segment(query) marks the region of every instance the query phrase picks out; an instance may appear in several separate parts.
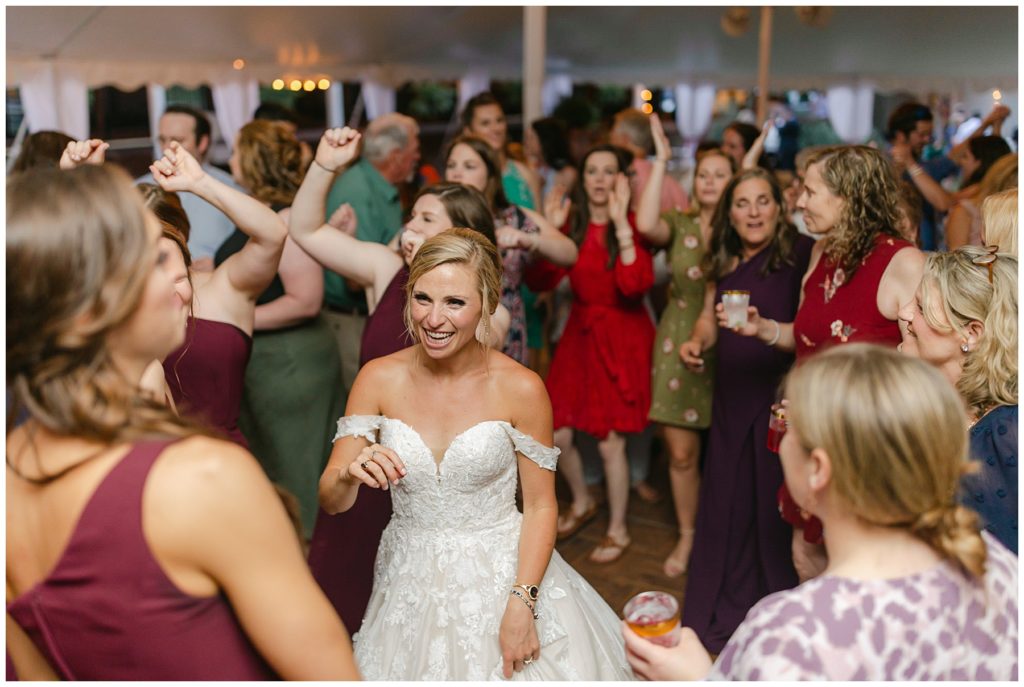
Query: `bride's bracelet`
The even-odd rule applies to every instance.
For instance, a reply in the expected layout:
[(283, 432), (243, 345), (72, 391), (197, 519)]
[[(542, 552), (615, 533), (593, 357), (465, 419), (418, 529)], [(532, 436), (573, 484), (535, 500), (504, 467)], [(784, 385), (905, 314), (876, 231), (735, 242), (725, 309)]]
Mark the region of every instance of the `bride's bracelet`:
[(537, 613), (535, 609), (535, 605), (521, 592), (517, 589), (513, 588), (509, 592), (517, 597), (525, 603), (530, 610), (535, 620), (539, 619), (540, 616)]

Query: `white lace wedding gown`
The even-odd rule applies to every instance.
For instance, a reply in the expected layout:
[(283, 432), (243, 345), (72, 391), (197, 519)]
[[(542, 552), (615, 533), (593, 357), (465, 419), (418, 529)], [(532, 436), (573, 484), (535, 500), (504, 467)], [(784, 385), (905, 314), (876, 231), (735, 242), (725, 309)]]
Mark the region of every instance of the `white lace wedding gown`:
[[(517, 451), (547, 470), (554, 470), (559, 450), (547, 447), (503, 421), (484, 421), (456, 436), (438, 465), (417, 431), (401, 421), (381, 416), (350, 416), (339, 419), (337, 437), (359, 435), (396, 451), (407, 467), (407, 475), (392, 489), (393, 516), (382, 537), (375, 565), (373, 592), (360, 630), (353, 638), (356, 660), (365, 680), (471, 680), (504, 679), (498, 638), (500, 623), (515, 579), (522, 514), (516, 509)], [(541, 647), (539, 659), (513, 675), (517, 679), (554, 680), (634, 680), (625, 658), (618, 617), (591, 586), (555, 550), (539, 588), (537, 631)]]

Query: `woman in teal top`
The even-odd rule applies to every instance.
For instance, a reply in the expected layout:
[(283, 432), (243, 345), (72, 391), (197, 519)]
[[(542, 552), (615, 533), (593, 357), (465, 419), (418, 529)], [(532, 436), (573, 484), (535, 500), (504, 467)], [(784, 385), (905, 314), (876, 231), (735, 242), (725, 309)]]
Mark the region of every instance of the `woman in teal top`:
[(670, 459), (670, 480), (680, 534), (677, 544), (664, 562), (663, 569), (668, 577), (678, 577), (686, 571), (693, 542), (700, 478), (698, 467), (700, 451), (700, 431), (709, 428), (714, 370), (714, 350), (705, 352), (706, 367), (699, 372), (690, 372), (680, 358), (680, 346), (690, 339), (707, 297), (714, 299), (715, 285), (706, 281), (700, 265), (710, 240), (712, 216), (722, 191), (735, 171), (731, 158), (719, 149), (706, 150), (698, 157), (691, 197), (695, 208), (685, 213), (673, 209), (659, 216), (662, 183), (671, 151), (657, 115), (651, 115), (651, 123), (657, 155), (648, 182), (642, 192), (636, 215), (637, 229), (653, 245), (666, 248), (671, 276), (669, 300), (658, 325), (652, 361), (652, 404), (648, 418), (660, 425)]

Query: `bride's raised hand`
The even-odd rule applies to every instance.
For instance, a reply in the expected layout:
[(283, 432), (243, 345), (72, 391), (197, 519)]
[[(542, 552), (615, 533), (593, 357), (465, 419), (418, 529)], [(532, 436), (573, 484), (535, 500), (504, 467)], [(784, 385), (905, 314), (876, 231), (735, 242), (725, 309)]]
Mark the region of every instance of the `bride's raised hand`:
[(518, 597), (510, 593), (508, 601), (499, 632), (499, 641), (503, 662), (503, 674), (506, 679), (511, 678), (513, 673), (521, 670), (528, 664), (538, 659), (540, 655), (540, 646), (532, 610)]
[(400, 479), (406, 475), (407, 471), (404, 463), (395, 451), (375, 443), (364, 448), (348, 466), (347, 475), (350, 482), (356, 483), (360, 482), (370, 487), (379, 489), (388, 490), (390, 485), (397, 485)]

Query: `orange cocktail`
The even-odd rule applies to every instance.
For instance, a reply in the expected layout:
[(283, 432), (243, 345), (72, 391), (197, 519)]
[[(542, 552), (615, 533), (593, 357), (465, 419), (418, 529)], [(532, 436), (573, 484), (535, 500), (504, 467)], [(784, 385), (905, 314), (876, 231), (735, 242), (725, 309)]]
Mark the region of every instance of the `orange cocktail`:
[(640, 593), (628, 601), (623, 612), (625, 620), (634, 632), (652, 642), (661, 645), (670, 647), (678, 644), (680, 633), (680, 612), (678, 603), (674, 597), (664, 592), (651, 591)]

